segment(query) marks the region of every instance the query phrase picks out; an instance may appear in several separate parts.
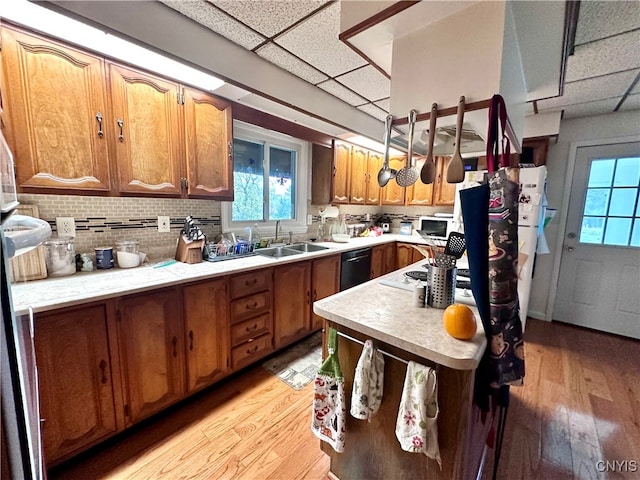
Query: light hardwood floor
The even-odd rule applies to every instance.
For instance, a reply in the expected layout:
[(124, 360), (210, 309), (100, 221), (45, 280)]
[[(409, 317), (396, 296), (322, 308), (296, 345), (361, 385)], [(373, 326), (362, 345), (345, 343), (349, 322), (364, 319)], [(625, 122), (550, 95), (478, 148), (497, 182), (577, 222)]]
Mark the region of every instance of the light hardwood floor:
[[(640, 342), (557, 323), (550, 324), (530, 319), (527, 324), (526, 386), (513, 387), (498, 475), (498, 479), (561, 479), (640, 478)], [(168, 414), (91, 454), (69, 462), (50, 475), (51, 480), (68, 479), (261, 479), (326, 479), (329, 465), (309, 427), (312, 384), (300, 391), (295, 391), (257, 365), (216, 388), (185, 403)], [(598, 460), (636, 461), (637, 472), (597, 472)], [(490, 478), (492, 462), (489, 457), (483, 478)]]

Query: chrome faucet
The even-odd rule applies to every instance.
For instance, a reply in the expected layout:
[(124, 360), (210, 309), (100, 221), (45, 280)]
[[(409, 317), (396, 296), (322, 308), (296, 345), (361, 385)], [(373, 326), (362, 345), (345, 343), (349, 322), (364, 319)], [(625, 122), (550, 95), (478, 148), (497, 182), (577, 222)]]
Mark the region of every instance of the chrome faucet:
[(277, 242), (279, 229), (280, 225), (280, 220), (278, 220), (276, 221), (275, 230), (275, 235), (274, 242)]

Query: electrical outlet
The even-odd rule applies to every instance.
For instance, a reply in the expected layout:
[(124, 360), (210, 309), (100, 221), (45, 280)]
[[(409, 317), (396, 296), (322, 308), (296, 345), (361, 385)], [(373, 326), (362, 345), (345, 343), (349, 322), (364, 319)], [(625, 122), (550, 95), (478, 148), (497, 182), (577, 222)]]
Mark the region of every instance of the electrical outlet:
[(307, 216), (307, 225), (311, 225), (313, 222), (313, 215), (309, 214)]
[(158, 216), (158, 232), (160, 232), (165, 233), (170, 232), (170, 217), (168, 216)]
[(76, 237), (75, 222), (74, 217), (56, 217), (56, 221), (57, 233), (59, 237)]

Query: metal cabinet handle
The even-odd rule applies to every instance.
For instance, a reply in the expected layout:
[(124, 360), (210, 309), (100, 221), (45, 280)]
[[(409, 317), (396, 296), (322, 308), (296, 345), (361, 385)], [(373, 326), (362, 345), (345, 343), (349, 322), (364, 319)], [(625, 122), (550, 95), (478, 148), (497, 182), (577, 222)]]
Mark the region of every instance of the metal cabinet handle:
[(258, 280), (256, 279), (258, 278), (254, 278), (252, 281), (246, 280), (245, 282), (245, 286), (249, 286), (256, 285)]
[(332, 176), (334, 176), (335, 177), (337, 173), (337, 167), (335, 164), (333, 167), (333, 172)]
[(101, 383), (106, 385), (107, 381), (106, 372), (107, 362), (103, 359), (99, 362), (99, 367), (101, 371)]
[(234, 142), (230, 141), (228, 143), (228, 156), (230, 159), (233, 155), (233, 143)]
[(307, 301), (306, 299), (307, 304), (310, 304), (311, 292), (308, 290), (306, 293)]
[(103, 136), (102, 124), (103, 116), (100, 111), (96, 114), (96, 118), (98, 122), (98, 130), (97, 134), (99, 138), (102, 138)]
[(189, 350), (192, 351), (193, 351), (193, 347), (194, 343), (193, 342), (194, 338), (194, 334), (192, 330), (190, 330), (188, 335), (190, 340)]
[(256, 309), (258, 305), (257, 301), (253, 303), (253, 305), (246, 304), (246, 309), (252, 310), (250, 309)]
[(119, 126), (120, 132), (118, 138), (120, 142), (124, 142), (123, 127), (123, 123), (124, 125), (123, 119), (119, 118), (117, 120), (117, 125)]
[(171, 342), (173, 346), (173, 357), (177, 357), (177, 337), (173, 336)]
[(258, 345), (256, 345), (251, 349), (247, 349), (246, 352), (249, 355), (255, 354), (259, 348)]
[(182, 190), (187, 190), (188, 186), (188, 179), (185, 177), (181, 177), (180, 180), (180, 182)]
[(246, 332), (251, 333), (251, 332), (255, 332), (257, 330), (258, 326), (259, 325), (255, 324), (254, 325), (250, 327), (246, 327)]

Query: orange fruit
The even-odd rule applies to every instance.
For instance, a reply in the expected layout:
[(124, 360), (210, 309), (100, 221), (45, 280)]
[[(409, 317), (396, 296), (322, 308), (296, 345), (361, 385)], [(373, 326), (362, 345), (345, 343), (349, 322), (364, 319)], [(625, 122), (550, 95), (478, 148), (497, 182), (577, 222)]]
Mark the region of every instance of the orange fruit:
[(475, 335), (477, 328), (476, 320), (472, 311), (468, 306), (461, 304), (452, 304), (446, 308), (443, 314), (443, 322), (445, 330), (453, 337), (458, 339), (465, 340), (471, 339)]

